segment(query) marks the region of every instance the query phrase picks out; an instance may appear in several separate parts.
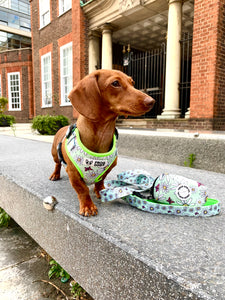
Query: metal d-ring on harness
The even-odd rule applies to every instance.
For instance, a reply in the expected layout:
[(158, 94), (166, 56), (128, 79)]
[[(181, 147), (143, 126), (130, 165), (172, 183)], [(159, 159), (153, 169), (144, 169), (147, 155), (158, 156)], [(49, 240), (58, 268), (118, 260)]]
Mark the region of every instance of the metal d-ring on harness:
[[(58, 157), (60, 162), (64, 164), (65, 166), (67, 165), (63, 157), (62, 150), (62, 144), (65, 138), (68, 139), (75, 130), (77, 128), (76, 123), (71, 125), (70, 125), (67, 131), (65, 136), (64, 136), (62, 140), (57, 146), (57, 151)], [(119, 134), (117, 128), (115, 128), (115, 133), (114, 133), (116, 137), (116, 140), (118, 140)]]

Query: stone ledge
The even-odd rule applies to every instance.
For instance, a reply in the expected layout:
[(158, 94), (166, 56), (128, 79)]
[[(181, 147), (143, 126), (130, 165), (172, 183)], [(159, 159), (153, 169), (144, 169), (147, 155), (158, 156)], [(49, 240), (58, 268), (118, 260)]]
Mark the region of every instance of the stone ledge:
[[(0, 136), (0, 184), (1, 188), (0, 199), (0, 204), (31, 237), (65, 268), (96, 300), (127, 299), (147, 300), (162, 299), (221, 299), (225, 298), (224, 286), (225, 282), (225, 255), (224, 251), (225, 243), (223, 227), (224, 221), (224, 205), (222, 201), (222, 213), (218, 216), (210, 218), (195, 218), (155, 215), (139, 211), (120, 200), (105, 204), (94, 198), (100, 212), (97, 217), (85, 218), (78, 215), (78, 202), (75, 194), (71, 187), (65, 171), (62, 172), (62, 179), (58, 182), (51, 182), (47, 180), (54, 166), (50, 153), (51, 145), (47, 143), (21, 139), (7, 136)], [(187, 168), (145, 160), (128, 158), (119, 156), (118, 166), (110, 173), (109, 178), (115, 178), (115, 174), (128, 169), (145, 169), (155, 176), (165, 172), (179, 174), (197, 180), (208, 185), (210, 196), (222, 200), (225, 193), (224, 181), (225, 175), (206, 171)], [(59, 201), (53, 213), (43, 209), (42, 201), (47, 195), (54, 195)]]

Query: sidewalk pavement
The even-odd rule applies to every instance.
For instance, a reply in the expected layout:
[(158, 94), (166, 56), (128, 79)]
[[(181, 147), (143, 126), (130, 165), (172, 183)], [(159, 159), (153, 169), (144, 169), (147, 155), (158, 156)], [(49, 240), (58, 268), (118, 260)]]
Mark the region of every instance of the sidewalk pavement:
[(44, 135), (39, 134), (37, 131), (32, 130), (31, 125), (33, 124), (27, 123), (16, 123), (13, 128), (11, 127), (0, 127), (0, 134), (2, 135), (15, 136), (15, 137), (28, 139), (46, 142), (50, 142), (50, 144), (53, 140), (54, 136)]
[[(159, 162), (160, 163), (168, 163), (175, 165), (184, 166), (185, 162), (189, 166), (189, 157), (194, 154), (195, 157), (193, 168), (200, 169), (221, 173), (225, 173), (225, 132), (212, 131), (205, 132), (201, 132), (173, 130), (163, 129), (165, 130), (157, 130), (126, 128), (122, 128), (118, 127), (119, 136), (118, 145), (119, 155), (129, 156), (130, 157), (150, 160)], [(45, 136), (41, 135), (36, 131), (32, 131), (30, 122), (23, 124), (15, 124), (15, 130), (9, 127), (0, 127), (0, 134), (4, 135), (15, 136), (19, 138), (22, 138), (52, 143), (54, 136)]]
[[(146, 136), (171, 137), (182, 137), (189, 138), (198, 137), (199, 139), (218, 140), (225, 140), (225, 131), (190, 131), (186, 130), (182, 131), (181, 130), (163, 129), (152, 130), (148, 129), (121, 128), (119, 128), (119, 132), (123, 134), (125, 133), (129, 136), (138, 135)], [(31, 123), (17, 123), (14, 125), (15, 131), (10, 127), (0, 127), (0, 134), (4, 135), (15, 136), (21, 138), (43, 141), (44, 142), (52, 142), (54, 137), (53, 135), (42, 135), (35, 131), (31, 129)]]

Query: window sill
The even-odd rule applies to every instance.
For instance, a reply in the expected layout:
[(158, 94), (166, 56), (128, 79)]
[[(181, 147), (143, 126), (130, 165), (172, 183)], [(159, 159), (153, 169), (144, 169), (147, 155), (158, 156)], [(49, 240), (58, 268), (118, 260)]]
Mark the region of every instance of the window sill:
[(40, 108), (52, 108), (52, 105), (47, 105), (49, 106), (43, 106)]
[(45, 28), (49, 25), (51, 24), (51, 20), (49, 23), (39, 28), (39, 30), (41, 30)]
[(60, 17), (72, 9), (73, 8), (69, 8), (69, 9), (61, 13), (59, 13), (58, 17)]
[(59, 105), (61, 106), (59, 107), (63, 107), (72, 106), (72, 104), (70, 103), (64, 103)]

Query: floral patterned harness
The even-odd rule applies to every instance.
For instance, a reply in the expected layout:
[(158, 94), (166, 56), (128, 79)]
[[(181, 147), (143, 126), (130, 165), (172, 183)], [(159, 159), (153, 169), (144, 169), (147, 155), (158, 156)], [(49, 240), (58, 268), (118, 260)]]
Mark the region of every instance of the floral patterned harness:
[(74, 126), (70, 130), (69, 135), (67, 132), (65, 146), (66, 152), (69, 157), (71, 161), (79, 172), (86, 184), (92, 184), (101, 181), (102, 177), (112, 164), (115, 160), (117, 156), (117, 139), (118, 135), (116, 130), (113, 139), (113, 143), (112, 147), (110, 151), (106, 153), (96, 153), (91, 151), (84, 146), (81, 141), (78, 129)]

